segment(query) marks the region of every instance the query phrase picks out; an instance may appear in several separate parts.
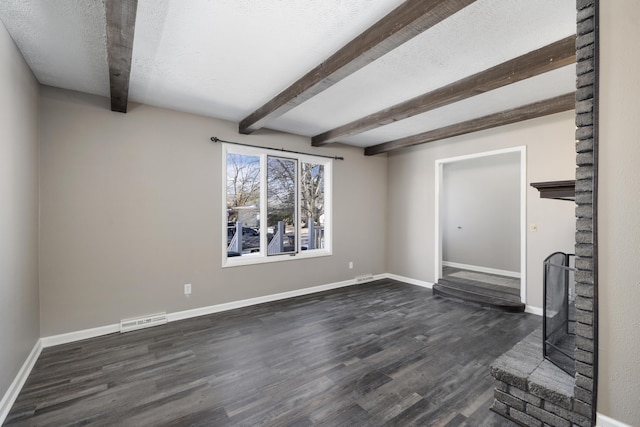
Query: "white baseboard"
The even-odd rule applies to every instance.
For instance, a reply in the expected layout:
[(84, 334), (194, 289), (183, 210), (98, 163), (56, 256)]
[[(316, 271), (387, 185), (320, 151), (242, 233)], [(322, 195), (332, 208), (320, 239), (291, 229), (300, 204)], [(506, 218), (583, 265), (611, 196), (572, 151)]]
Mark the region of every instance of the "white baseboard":
[(443, 260), (442, 265), (461, 269), (475, 271), (484, 273), (504, 276), (516, 278), (520, 278), (521, 276), (520, 272), (516, 272), (485, 267), (464, 264), (452, 262), (444, 261)]
[(543, 309), (541, 308), (529, 305), (526, 305), (525, 310), (526, 313), (530, 313), (535, 315), (542, 316), (543, 314)]
[(633, 427), (629, 425), (611, 418), (599, 413), (597, 413), (596, 418), (596, 426), (599, 427)]
[[(355, 285), (367, 283), (368, 282), (357, 282), (355, 278), (350, 280), (312, 287), (259, 297), (220, 304), (189, 310), (172, 313), (167, 314), (169, 322), (205, 315), (236, 309), (264, 303), (276, 301), (315, 293)], [(378, 280), (386, 277), (383, 273), (380, 275), (374, 275), (372, 280)]]
[(3, 424), (29, 375), (31, 372), (41, 352), (42, 348), (41, 340), (39, 339), (34, 346), (18, 373), (0, 402), (0, 425)]
[(118, 332), (120, 331), (120, 324), (113, 324), (104, 326), (72, 332), (56, 335), (41, 338), (43, 348), (74, 342)]
[[(355, 285), (364, 284), (368, 282), (359, 282), (355, 279), (350, 279), (345, 281), (280, 293), (215, 305), (177, 312), (167, 314), (168, 321), (171, 322), (206, 315), (216, 313), (289, 298)], [(74, 342), (86, 339), (119, 332), (120, 328), (120, 324), (113, 324), (100, 327), (88, 329), (56, 335), (45, 337), (41, 339), (42, 347), (47, 347)], [(386, 274), (374, 275), (372, 280), (377, 280), (386, 278)]]
[(390, 279), (404, 282), (410, 284), (423, 287), (430, 289), (432, 289), (433, 285), (433, 283), (423, 281), (389, 273), (388, 273), (384, 275), (382, 275), (386, 278)]

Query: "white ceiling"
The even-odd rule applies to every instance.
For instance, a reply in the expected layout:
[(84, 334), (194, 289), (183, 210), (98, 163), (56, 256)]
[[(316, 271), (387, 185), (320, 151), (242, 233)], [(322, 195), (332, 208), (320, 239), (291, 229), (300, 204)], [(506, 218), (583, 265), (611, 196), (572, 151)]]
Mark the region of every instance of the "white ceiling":
[[(134, 41), (129, 100), (239, 122), (400, 4), (398, 0), (139, 0)], [(575, 33), (575, 0), (479, 0), (466, 8), (268, 124), (269, 128), (308, 136), (312, 136), (557, 41)], [(104, 0), (0, 0), (0, 17), (38, 79), (43, 84), (109, 97)], [(351, 137), (340, 141), (364, 147), (526, 104), (570, 92), (575, 89), (575, 69), (572, 65), (479, 96)]]

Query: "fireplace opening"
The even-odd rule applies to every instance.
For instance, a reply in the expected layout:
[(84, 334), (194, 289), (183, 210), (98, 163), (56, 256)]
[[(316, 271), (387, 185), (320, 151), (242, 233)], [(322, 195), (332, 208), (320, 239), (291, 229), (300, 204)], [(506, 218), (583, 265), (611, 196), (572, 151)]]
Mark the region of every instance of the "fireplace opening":
[(576, 320), (575, 299), (575, 272), (574, 255), (561, 252), (555, 252), (546, 258), (544, 262), (544, 273), (543, 282), (544, 292), (543, 323), (543, 354), (545, 358), (566, 372), (573, 376), (575, 375), (575, 324)]

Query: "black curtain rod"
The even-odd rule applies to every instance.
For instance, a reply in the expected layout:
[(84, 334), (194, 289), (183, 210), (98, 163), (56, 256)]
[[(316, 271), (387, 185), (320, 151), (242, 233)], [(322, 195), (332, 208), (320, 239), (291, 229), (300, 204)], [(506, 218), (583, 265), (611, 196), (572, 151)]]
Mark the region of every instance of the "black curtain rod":
[(327, 158), (337, 160), (344, 160), (344, 158), (339, 156), (333, 156), (316, 154), (312, 154), (280, 148), (280, 149), (262, 146), (258, 146), (249, 144), (242, 143), (223, 140), (219, 139), (220, 138), (214, 136), (210, 138), (212, 142), (218, 142), (231, 144), (245, 146), (249, 147), (260, 148), (289, 153), (299, 154), (317, 157)]

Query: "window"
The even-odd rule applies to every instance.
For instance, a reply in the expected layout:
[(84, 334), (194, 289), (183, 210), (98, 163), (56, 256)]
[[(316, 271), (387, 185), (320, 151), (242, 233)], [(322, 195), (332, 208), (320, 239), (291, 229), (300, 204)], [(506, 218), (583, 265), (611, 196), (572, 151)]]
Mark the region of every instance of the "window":
[(331, 182), (332, 160), (305, 155), (287, 153), (258, 148), (223, 144), (224, 203), (223, 266), (233, 266), (331, 255)]

